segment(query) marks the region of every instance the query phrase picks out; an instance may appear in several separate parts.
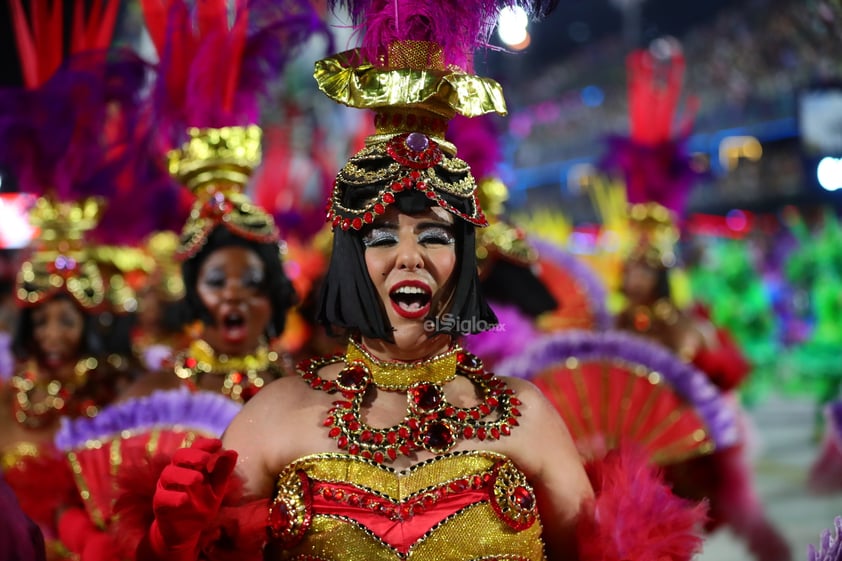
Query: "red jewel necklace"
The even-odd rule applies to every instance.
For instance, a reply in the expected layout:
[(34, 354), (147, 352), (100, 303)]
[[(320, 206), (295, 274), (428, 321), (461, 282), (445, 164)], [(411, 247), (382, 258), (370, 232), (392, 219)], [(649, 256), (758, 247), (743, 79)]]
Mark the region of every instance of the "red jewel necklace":
[[(346, 354), (301, 361), (296, 371), (314, 388), (331, 393), (338, 392), (345, 398), (334, 402), (324, 423), (340, 448), (380, 463), (395, 460), (399, 454), (409, 456), (415, 451), (426, 450), (436, 454), (444, 453), (453, 448), (459, 439), (495, 440), (510, 434), (521, 413), (517, 408), (521, 403), (504, 381), (485, 371), (480, 359), (456, 345), (448, 351), (431, 358), (410, 363), (379, 361), (351, 339)], [(385, 428), (370, 427), (361, 420), (361, 409), (367, 390), (373, 387), (383, 391), (407, 392), (407, 414), (399, 424)], [(447, 402), (442, 385), (459, 375), (466, 377), (476, 386), (481, 400), (478, 405), (466, 408), (455, 406)], [(344, 361), (345, 367), (335, 380), (326, 380), (317, 374), (322, 367)]]

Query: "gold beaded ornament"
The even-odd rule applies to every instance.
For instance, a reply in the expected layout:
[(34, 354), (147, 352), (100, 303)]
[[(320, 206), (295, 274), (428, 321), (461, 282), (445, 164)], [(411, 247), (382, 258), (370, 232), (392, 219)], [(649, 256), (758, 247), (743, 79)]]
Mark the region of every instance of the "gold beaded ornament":
[[(518, 422), (520, 401), (504, 381), (485, 371), (481, 360), (456, 345), (446, 352), (423, 360), (410, 362), (387, 362), (378, 360), (352, 339), (344, 355), (302, 361), (297, 367), (298, 373), (312, 388), (331, 393), (340, 393), (344, 398), (335, 401), (324, 422), (330, 437), (336, 439), (338, 447), (352, 454), (381, 463), (395, 461), (399, 455), (408, 456), (421, 449), (440, 454), (450, 451), (461, 439), (496, 440), (509, 435)], [(368, 426), (362, 419), (361, 408), (368, 389), (373, 387), (383, 391), (406, 392), (407, 413), (404, 419), (393, 427), (379, 428)], [(464, 376), (474, 384), (480, 401), (474, 407), (457, 407), (447, 401), (443, 386), (458, 375)], [(325, 366), (343, 362), (345, 366), (335, 381), (321, 378), (319, 371)]]
[(47, 197), (40, 197), (30, 213), (30, 222), (39, 232), (34, 252), (28, 261), (24, 262), (17, 275), (15, 296), (18, 302), (25, 307), (34, 306), (62, 292), (72, 297), (85, 310), (97, 310), (103, 306), (105, 299), (105, 289), (101, 271), (86, 249), (83, 235), (95, 227), (101, 215), (102, 202), (95, 198), (88, 198), (78, 202), (59, 202)]
[(183, 229), (176, 257), (182, 260), (188, 259), (200, 251), (210, 234), (217, 226), (222, 225), (239, 237), (259, 243), (279, 243), (279, 233), (273, 218), (250, 200), (243, 190), (252, 172), (261, 163), (261, 129), (255, 125), (245, 127), (193, 128), (188, 129), (190, 138), (182, 147), (171, 151), (168, 155), (168, 165), (170, 174), (197, 195), (197, 200)]
[(281, 376), (280, 355), (263, 344), (253, 354), (235, 357), (222, 354), (218, 355), (206, 341), (200, 339), (193, 342), (187, 350), (176, 357), (174, 371), (191, 389), (196, 390), (199, 386), (199, 378), (204, 375), (213, 374), (224, 376), (221, 393), (240, 403), (247, 401), (268, 383)]
[[(394, 202), (396, 193), (413, 189), (422, 193), (444, 209), (476, 226), (486, 226), (487, 222), (477, 199), (477, 185), (468, 165), (456, 156), (456, 147), (444, 139), (448, 121), (457, 114), (472, 117), (491, 112), (507, 114), (501, 86), (492, 80), (475, 76), (444, 65), (441, 47), (431, 41), (396, 41), (389, 46), (389, 67), (376, 66), (363, 60), (359, 50), (348, 51), (317, 62), (314, 75), (320, 89), (330, 98), (347, 106), (375, 110), (375, 134), (367, 138), (365, 147), (348, 161), (337, 176), (327, 209), (327, 219), (334, 228), (358, 230), (370, 223)], [(346, 190), (371, 185), (379, 187), (378, 193), (359, 208), (349, 208), (342, 203)], [(448, 199), (464, 200), (466, 211), (456, 208)]]

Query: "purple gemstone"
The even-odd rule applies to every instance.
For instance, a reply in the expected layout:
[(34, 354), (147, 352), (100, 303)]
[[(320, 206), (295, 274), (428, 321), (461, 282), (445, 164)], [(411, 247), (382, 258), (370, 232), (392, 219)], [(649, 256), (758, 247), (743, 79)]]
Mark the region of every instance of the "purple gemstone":
[(54, 263), (57, 270), (70, 270), (74, 268), (76, 264), (74, 259), (59, 254), (56, 258)]
[(415, 132), (408, 134), (405, 141), (407, 147), (416, 152), (421, 152), (427, 149), (429, 145), (429, 140), (427, 136), (421, 133)]

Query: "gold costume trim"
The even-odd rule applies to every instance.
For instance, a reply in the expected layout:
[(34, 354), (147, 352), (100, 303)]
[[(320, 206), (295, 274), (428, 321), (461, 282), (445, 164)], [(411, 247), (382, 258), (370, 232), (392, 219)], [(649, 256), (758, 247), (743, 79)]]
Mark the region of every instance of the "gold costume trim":
[(422, 361), (412, 362), (398, 362), (382, 361), (373, 356), (360, 346), (358, 342), (352, 339), (348, 344), (345, 361), (349, 364), (359, 361), (370, 371), (372, 381), (380, 389), (399, 391), (406, 391), (413, 385), (419, 382), (428, 382), (438, 384), (444, 384), (454, 379), (456, 375), (457, 355), (461, 348), (456, 346), (445, 352)]
[[(300, 541), (287, 542), (281, 559), (358, 561), (407, 559), (428, 560), (452, 559), (477, 561), (487, 559), (536, 561), (544, 559), (542, 529), (531, 491), (522, 473), (506, 456), (495, 452), (475, 450), (448, 454), (419, 463), (401, 471), (355, 456), (332, 453), (309, 455), (287, 465), (278, 477), (278, 494), (274, 501), (303, 508), (310, 500), (298, 483), (304, 473), (314, 486), (321, 483), (348, 484), (402, 506), (411, 500), (436, 501), (442, 497), (442, 491), (466, 481), (493, 479), (493, 497), (467, 504), (434, 523), (404, 553), (351, 516), (292, 510), (298, 516), (289, 526)], [(533, 514), (530, 523), (519, 527), (508, 503), (515, 487), (526, 484), (533, 502), (528, 510)]]
[(241, 188), (246, 184), (252, 172), (261, 163), (261, 128), (255, 125), (245, 127), (195, 128), (188, 128), (189, 140), (180, 148), (172, 150), (167, 154), (169, 173), (201, 198), (203, 192), (209, 184), (231, 184)]
[(280, 358), (278, 353), (264, 345), (260, 346), (254, 354), (239, 356), (217, 355), (211, 346), (201, 338), (191, 343), (188, 349), (176, 358), (174, 369), (176, 375), (194, 389), (198, 388), (199, 377), (206, 374), (216, 374), (224, 376), (221, 393), (240, 403), (245, 401), (271, 381), (283, 375), (279, 362)]

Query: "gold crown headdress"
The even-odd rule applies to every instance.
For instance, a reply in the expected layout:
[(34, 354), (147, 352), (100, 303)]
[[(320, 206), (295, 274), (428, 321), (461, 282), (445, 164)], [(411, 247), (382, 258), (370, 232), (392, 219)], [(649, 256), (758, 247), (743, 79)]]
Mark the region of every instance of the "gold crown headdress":
[(188, 259), (197, 253), (204, 245), (212, 231), (218, 226), (224, 226), (237, 236), (259, 243), (278, 243), (279, 233), (273, 218), (254, 203), (242, 192), (253, 170), (261, 163), (261, 129), (253, 125), (246, 127), (228, 127), (204, 129), (193, 128), (189, 129), (190, 140), (182, 147), (169, 151), (168, 156), (170, 174), (196, 194), (197, 199), (183, 228), (180, 243), (175, 254), (179, 259)]
[(116, 122), (120, 117), (129, 120), (138, 83), (140, 60), (125, 53), (103, 55), (112, 38), (118, 7), (118, 2), (98, 3), (92, 7), (83, 2), (74, 3), (72, 33), (65, 37), (66, 23), (61, 2), (32, 0), (27, 11), (19, 0), (12, 0), (10, 6), (26, 89), (3, 91), (0, 144), (7, 148), (2, 156), (9, 159), (4, 162), (18, 179), (21, 191), (40, 196), (30, 213), (30, 224), (38, 230), (32, 254), (18, 272), (15, 298), (24, 306), (34, 306), (60, 293), (66, 293), (86, 310), (99, 309), (104, 302), (104, 285), (101, 271), (87, 250), (86, 234), (96, 226), (100, 218), (103, 200), (92, 196), (112, 181), (122, 168), (115, 149), (128, 136)]
[(601, 236), (602, 249), (620, 256), (625, 260), (642, 260), (654, 268), (671, 268), (677, 264), (676, 245), (680, 238), (680, 231), (676, 224), (676, 217), (669, 209), (655, 202), (629, 204), (624, 185), (594, 177), (588, 188), (588, 192), (602, 222), (604, 231)]
[(223, 226), (236, 235), (260, 243), (277, 243), (280, 235), (272, 217), (250, 201), (243, 190), (251, 174), (261, 160), (261, 130), (256, 124), (259, 114), (259, 98), (271, 78), (278, 76), (294, 49), (304, 44), (309, 36), (322, 28), (313, 8), (307, 0), (277, 0), (260, 4), (237, 1), (232, 9), (226, 1), (200, 3), (194, 8), (185, 0), (171, 0), (165, 3), (143, 2), (144, 17), (161, 59), (158, 85), (154, 94), (165, 144), (168, 148), (169, 172), (198, 197), (184, 228), (176, 257), (189, 259), (202, 248), (214, 227)]
[(101, 207), (99, 200), (91, 198), (78, 202), (59, 202), (43, 197), (39, 198), (30, 214), (31, 224), (40, 231), (33, 254), (22, 266), (18, 274), (16, 296), (18, 301), (25, 306), (34, 306), (62, 292), (67, 293), (85, 309), (97, 309), (104, 303), (104, 285), (101, 273), (97, 265), (90, 257), (85, 247), (84, 234), (95, 227), (100, 215)]
[[(421, 3), (413, 1), (360, 0), (339, 2), (350, 7), (354, 24), (365, 27), (361, 47), (317, 62), (314, 75), (319, 87), (330, 99), (351, 107), (374, 110), (376, 133), (367, 138), (365, 147), (349, 159), (337, 176), (327, 210), (327, 218), (334, 228), (359, 230), (385, 211), (399, 193), (409, 190), (421, 192), (439, 206), (473, 225), (486, 226), (488, 222), (477, 200), (477, 184), (467, 163), (456, 156), (456, 147), (444, 138), (448, 123), (456, 114), (472, 117), (494, 112), (505, 116), (506, 109), (500, 84), (471, 74), (473, 49), (484, 43), (495, 21), (501, 3), (487, 0), (466, 0), (462, 2)], [(352, 208), (347, 205), (347, 192), (364, 186), (377, 188), (376, 195)]]

